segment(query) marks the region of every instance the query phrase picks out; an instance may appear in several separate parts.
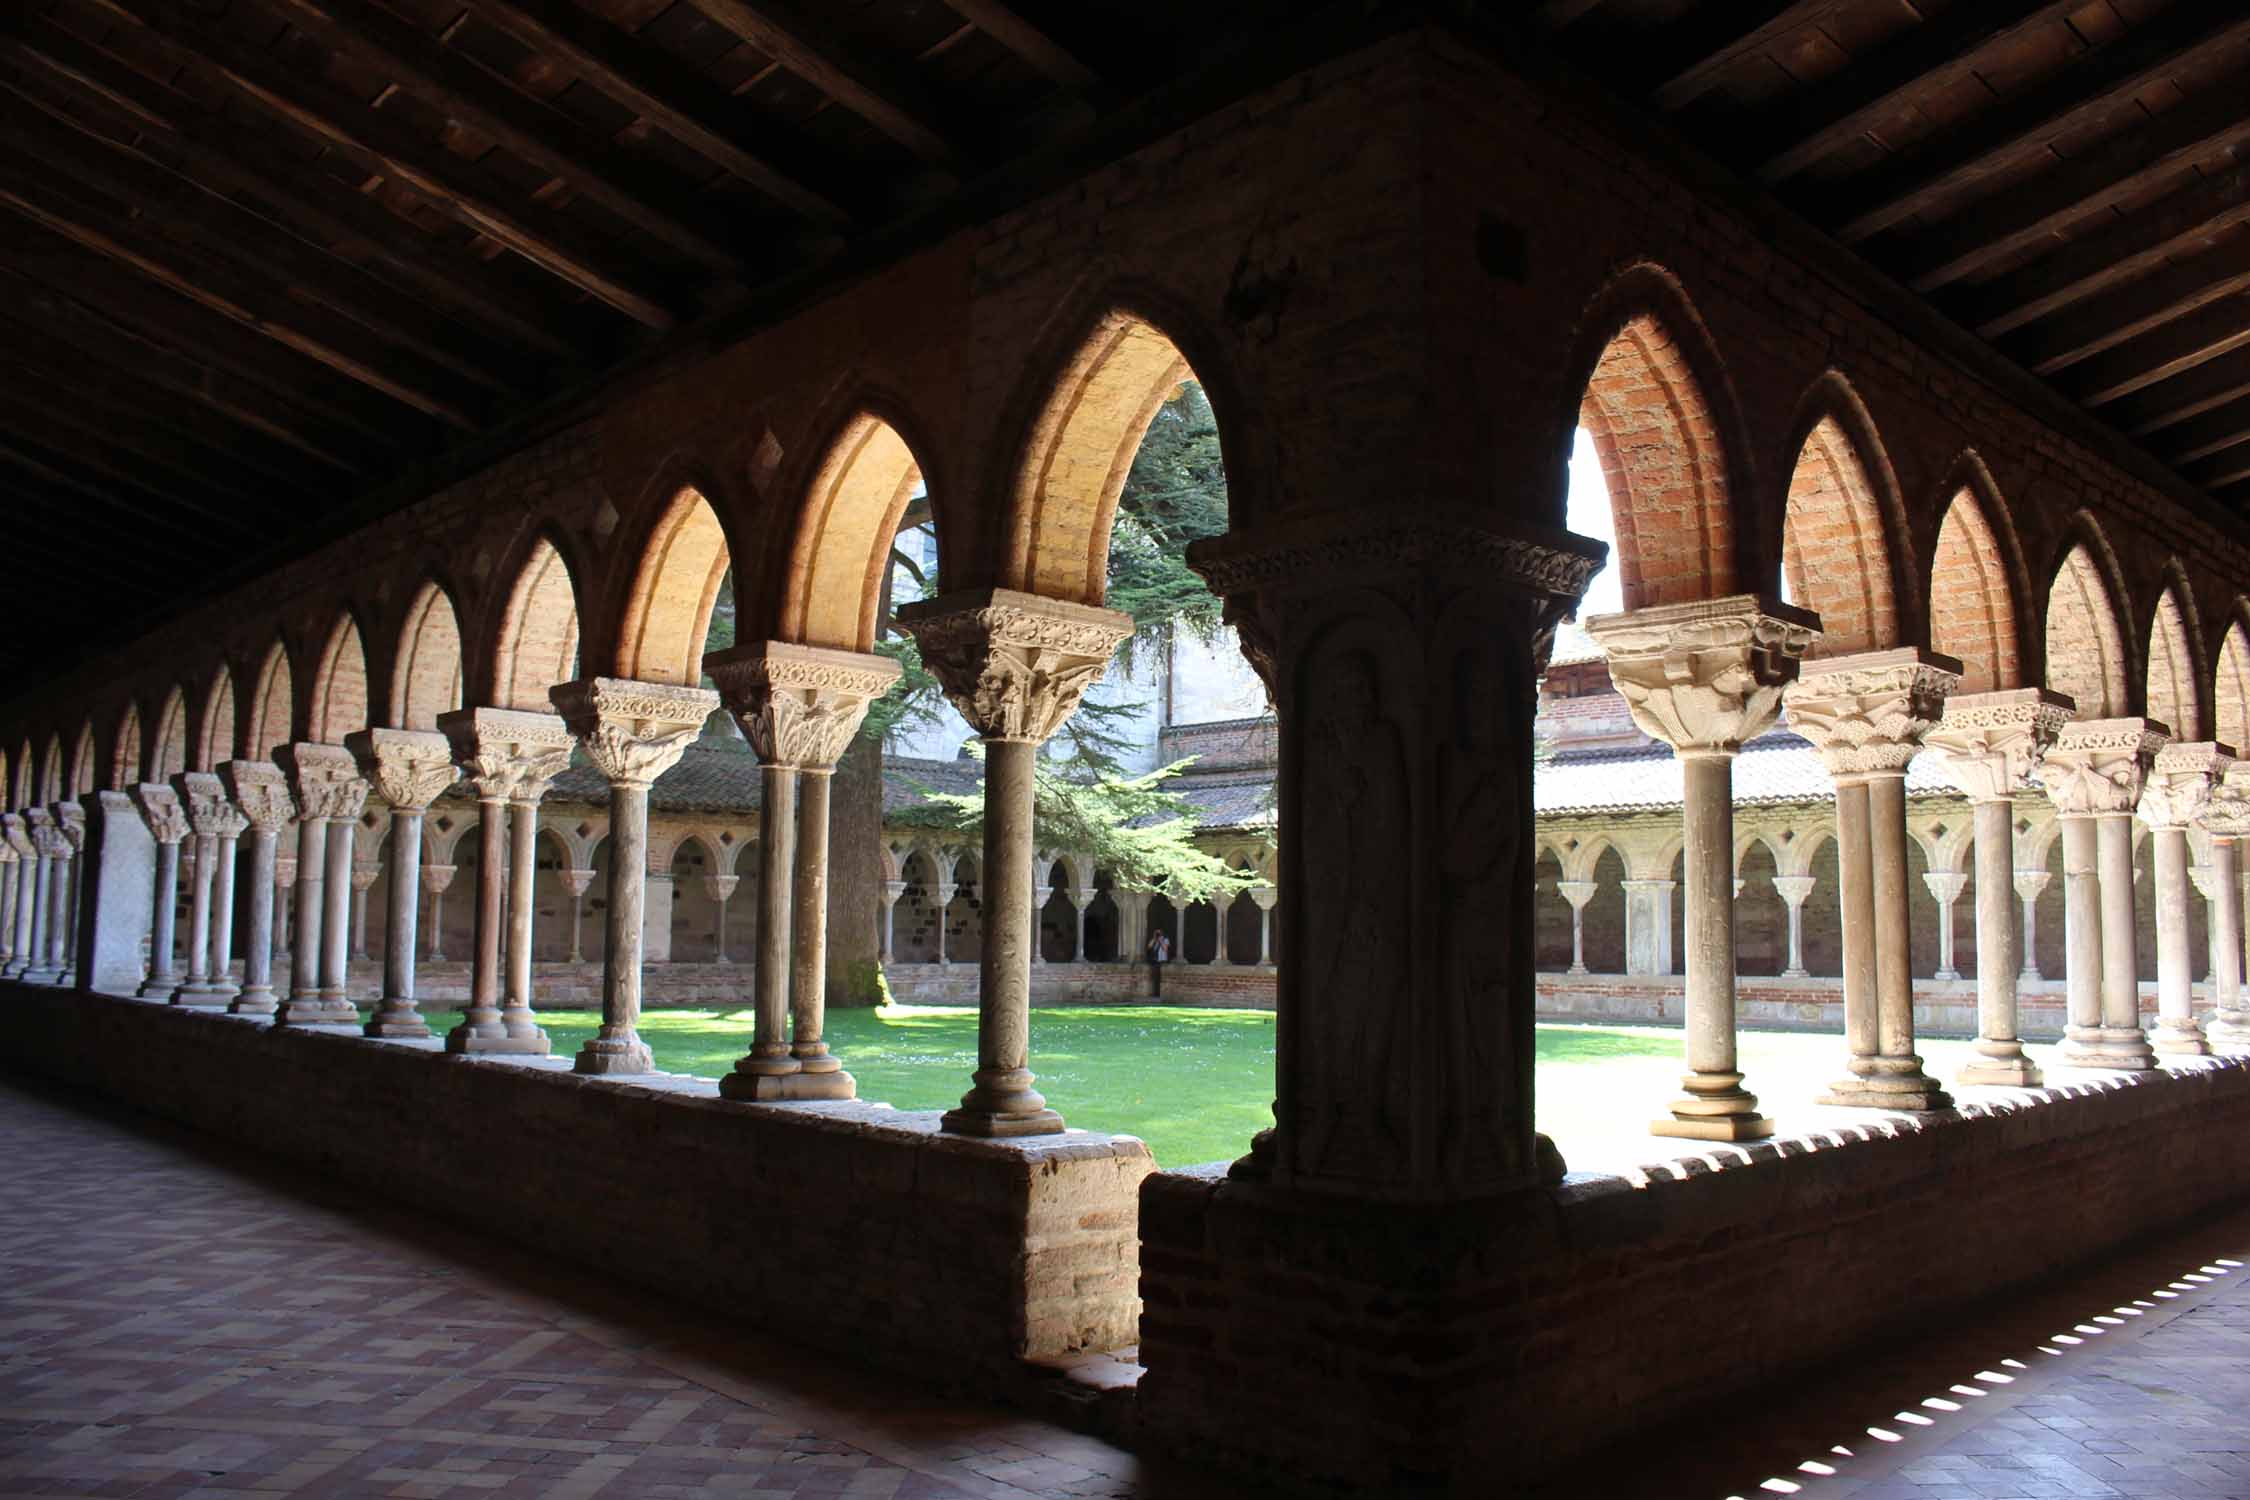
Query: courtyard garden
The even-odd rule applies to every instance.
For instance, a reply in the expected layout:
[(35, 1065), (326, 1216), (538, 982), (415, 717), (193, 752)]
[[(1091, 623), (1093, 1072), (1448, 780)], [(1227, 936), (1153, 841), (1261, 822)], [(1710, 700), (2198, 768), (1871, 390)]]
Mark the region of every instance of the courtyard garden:
[[(1039, 1007), (1032, 1010), (1032, 1062), (1039, 1088), (1073, 1125), (1130, 1133), (1146, 1140), (1160, 1165), (1171, 1167), (1234, 1158), (1272, 1121), (1274, 1015), (1267, 1011), (1130, 1005)], [(1692, 1142), (1651, 1139), (1646, 1127), (1675, 1093), (1684, 1063), (1681, 1032), (1667, 1028), (1542, 1025), (1536, 1030), (1539, 1127), (1555, 1139), (1574, 1168), (1613, 1170), (1699, 1150)], [(836, 1009), (827, 1015), (827, 1041), (858, 1081), (860, 1097), (906, 1110), (939, 1110), (957, 1103), (976, 1064), (976, 1009), (895, 1005), (879, 1009)], [(1811, 1110), (1810, 1099), (1843, 1070), (1845, 1050), (1840, 1036), (1795, 1032), (1745, 1032), (1740, 1041), (1743, 1068), (1786, 1134), (1864, 1117), (1866, 1112)], [(640, 1029), (662, 1069), (716, 1079), (750, 1048), (755, 1015), (742, 1009), (655, 1009), (643, 1013)], [(541, 1011), (557, 1057), (569, 1057), (599, 1026), (595, 1010)], [(1949, 1077), (1969, 1051), (1967, 1042), (1925, 1041), (1921, 1049), (1934, 1076)], [(429, 1022), (440, 1033), (458, 1023), (458, 1012), (431, 1012)]]

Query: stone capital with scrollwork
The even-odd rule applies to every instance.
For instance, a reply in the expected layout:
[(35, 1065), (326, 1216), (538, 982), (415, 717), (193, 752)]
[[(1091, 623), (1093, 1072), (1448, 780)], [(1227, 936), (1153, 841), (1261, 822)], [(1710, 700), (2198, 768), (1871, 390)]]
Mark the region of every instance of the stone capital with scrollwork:
[(172, 777), (172, 786), (190, 824), (191, 830), (198, 838), (219, 836), (224, 815), (233, 812), (225, 785), (218, 776), (209, 772), (181, 772)]
[(216, 770), (233, 805), (242, 813), (251, 828), (261, 835), (276, 835), (297, 816), (297, 809), (291, 797), (287, 777), (275, 762), (235, 760), (222, 763)]
[(37, 848), (24, 815), (19, 813), (0, 814), (0, 840), (4, 840), (12, 855), (19, 860), (36, 860)]
[(702, 665), (764, 764), (818, 774), (831, 772), (857, 733), (871, 704), (897, 683), (900, 664), (882, 656), (768, 641), (751, 643), (705, 657)]
[(549, 690), (559, 715), (612, 787), (647, 787), (679, 761), (720, 699), (715, 692), (685, 686), (596, 677), (558, 685)]
[(71, 858), (83, 851), (87, 832), (86, 815), (83, 805), (77, 800), (62, 800), (50, 805), (57, 831), (67, 843)]
[(1757, 595), (1738, 595), (1589, 618), (1584, 627), (1607, 656), (1610, 675), (1639, 728), (1682, 754), (1731, 754), (1775, 723), (1786, 686), (1798, 677), (1802, 655), (1820, 638), (1817, 615)]
[(29, 830), (38, 857), (49, 861), (66, 860), (71, 857), (71, 848), (49, 815), (39, 810)]
[(2237, 761), (2214, 783), (2196, 821), (2212, 839), (2250, 839), (2250, 763)]
[(274, 760), (288, 777), (302, 821), (355, 822), (363, 808), (369, 788), (350, 752), (341, 746), (318, 743), (299, 743), (276, 747)]
[(1132, 631), (1131, 618), (1121, 613), (1003, 589), (954, 593), (906, 606), (897, 613), (901, 626), (915, 635), (925, 666), (936, 676), (952, 704), (986, 741), (1044, 743), (1075, 712), (1086, 691), (1100, 680), (1115, 650)]
[(465, 781), (482, 803), (535, 804), (544, 797), (555, 777), (567, 768), (574, 742), (570, 726), (557, 714), (480, 707), (439, 714), (437, 724)]
[(180, 843), (189, 835), (191, 826), (177, 794), (172, 787), (160, 784), (139, 784), (132, 789), (131, 796), (156, 842), (161, 845)]
[(1832, 777), (1840, 781), (1875, 776), (1901, 775), (1943, 713), (1946, 697), (1960, 680), (1963, 668), (1957, 660), (1913, 646), (1823, 659), (1805, 669), (1783, 695), (1791, 727), (1814, 745)]
[(2039, 687), (1949, 696), (1938, 724), (1924, 736), (1924, 744), (1940, 753), (1945, 772), (1972, 802), (2011, 800), (2033, 772), (2075, 710), (2072, 699)]
[(2051, 802), (2062, 816), (2128, 815), (2135, 812), (2158, 751), (2171, 739), (2167, 726), (2141, 717), (2073, 721), (2062, 729), (2041, 763), (2041, 777)]
[(362, 774), (378, 797), (394, 811), (420, 815), (457, 779), (458, 769), (453, 760), (451, 743), (440, 733), (376, 728), (348, 735), (345, 742)]
[(2215, 788), (2235, 764), (2234, 748), (2215, 742), (2174, 742), (2160, 747), (2144, 783), (2139, 810), (2141, 818), (2152, 830), (2183, 830), (2197, 822), (2212, 797)]

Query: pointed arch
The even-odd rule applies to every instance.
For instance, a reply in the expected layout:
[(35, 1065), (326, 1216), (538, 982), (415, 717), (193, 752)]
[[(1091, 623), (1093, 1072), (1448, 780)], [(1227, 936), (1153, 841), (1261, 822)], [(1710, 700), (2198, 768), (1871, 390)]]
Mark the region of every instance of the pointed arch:
[(2020, 686), (2023, 678), (2016, 593), (2001, 539), (1973, 482), (1957, 487), (1946, 510), (1933, 551), (1928, 589), (1932, 649), (1960, 660), (1964, 666), (1962, 692), (1984, 692)]
[(391, 685), (390, 724), (397, 729), (434, 732), (438, 714), (464, 707), (464, 666), (458, 615), (446, 590), (434, 580), (423, 583), (409, 606), (401, 634)]
[(129, 701), (121, 716), (113, 743), (108, 789), (120, 791), (139, 783), (143, 768), (143, 736), (138, 705)]
[(38, 804), (44, 806), (63, 799), (66, 786), (63, 745), (59, 733), (52, 733), (49, 739), (40, 772)]
[(852, 416), (829, 446), (802, 503), (781, 605), (780, 638), (799, 643), (865, 653), (874, 647), (884, 578), (894, 537), (908, 504), (923, 489), (924, 469), (899, 427), (865, 408)]
[(2053, 575), (2049, 588), (2045, 638), (2048, 688), (2074, 698), (2080, 718), (2122, 717), (2130, 712), (2128, 657), (2116, 595), (2087, 541), (2073, 542)]
[(312, 742), (340, 745), (346, 735), (369, 727), (369, 685), (365, 651), (358, 624), (349, 611), (343, 612), (327, 637), (313, 683), (308, 730)]
[(538, 536), (517, 575), (501, 617), (494, 654), (494, 707), (551, 712), (548, 688), (577, 676), (581, 629), (577, 579), (562, 552), (550, 538)]
[(1901, 640), (1900, 611), (1892, 568), (1904, 545), (1898, 529), (1887, 523), (1885, 497), (1879, 494), (1877, 472), (1888, 475), (1888, 464), (1877, 452), (1871, 463), (1863, 444), (1832, 414), (1823, 414), (1810, 426), (1798, 451), (1785, 501), (1781, 551), (1786, 598), (1820, 614), (1823, 632), (1810, 654), (1825, 656), (1888, 648)]
[(689, 485), (680, 489), (660, 516), (643, 551), (624, 610), (616, 667), (619, 676), (654, 683), (693, 685), (702, 680), (702, 662), (714, 608), (732, 563), (723, 524), (702, 491)]
[(211, 772), (219, 763), (235, 757), (238, 749), (237, 741), (238, 715), (231, 667), (223, 662), (216, 671), (212, 684), (206, 695), (200, 727), (197, 731), (193, 770)]
[(31, 806), (34, 788), (34, 754), (31, 742), (27, 740), (20, 744), (15, 756), (14, 777), (10, 794), (10, 805), (15, 810), (21, 811)]
[(154, 783), (168, 783), (173, 776), (187, 770), (189, 753), (187, 699), (183, 689), (176, 684), (168, 693), (159, 712), (155, 734), (149, 748), (148, 779)]
[(2214, 732), (2217, 739), (2240, 752), (2250, 745), (2250, 631), (2246, 631), (2241, 615), (2250, 605), (2238, 600), (2236, 618), (2230, 623), (2218, 656), (2213, 697)]
[(2204, 715), (2195, 644), (2198, 634), (2190, 615), (2194, 606), (2174, 562), (2151, 619), (2146, 654), (2145, 712), (2149, 718), (2165, 723), (2179, 740), (2201, 740), (2204, 736)]
[(277, 746), (289, 742), (294, 730), (294, 699), (289, 658), (285, 645), (277, 640), (269, 650), (261, 667), (251, 705), (251, 717), (247, 749), (251, 759), (269, 759)]
[(92, 722), (87, 722), (81, 726), (72, 751), (66, 796), (74, 799), (89, 795), (97, 790), (99, 776), (97, 742)]

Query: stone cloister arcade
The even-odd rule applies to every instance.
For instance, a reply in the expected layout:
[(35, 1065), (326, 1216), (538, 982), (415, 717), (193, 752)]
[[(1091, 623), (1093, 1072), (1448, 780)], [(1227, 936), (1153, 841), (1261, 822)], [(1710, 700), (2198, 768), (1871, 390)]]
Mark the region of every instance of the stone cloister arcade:
[[(1756, 1325), (1767, 1293), (1689, 1249), (1711, 1232), (1760, 1261), (1836, 1201), (1886, 1201), (1927, 1228), (1850, 1221), (1822, 1242), (1835, 1284), (1882, 1284), (1959, 1233), (1984, 1249), (1915, 1286), (1929, 1306), (2104, 1244), (2102, 1225), (2024, 1227), (2023, 1179), (2071, 1173), (2089, 1202), (2127, 1206), (2140, 1171), (2183, 1213), (2250, 1113), (2250, 1080), (2212, 1050), (2250, 1045), (2239, 850), (2250, 809), (2250, 548), (2142, 462), (2021, 394), (1902, 301), (1614, 149), (1608, 124), (1433, 32), (1411, 31), (1140, 148), (1067, 190), (943, 238), (723, 348), (663, 366), (482, 471), (5, 706), (7, 1005), (137, 1042), (100, 1064), (149, 1074), (166, 1042), (249, 1069), (344, 1070), (317, 1126), (341, 1136), (426, 1086), (436, 1128), (566, 1142), (618, 1198), (565, 1224), (555, 1181), (433, 1193), (607, 1264), (633, 1260), (618, 1223), (692, 1196), (757, 1204), (761, 1233), (714, 1218), (711, 1261), (673, 1246), (648, 1275), (831, 1344), (865, 1339), (976, 1371), (1137, 1344), (1142, 1429), (1185, 1451), (1372, 1481), (1420, 1463), (1459, 1473), (1584, 1449), (1606, 1425), (1746, 1384), (1762, 1356), (1712, 1354), (1714, 1328)], [(1032, 767), (1130, 628), (1103, 600), (1108, 535), (1124, 473), (1157, 406), (1193, 373), (1225, 438), (1232, 529), (1190, 549), (1274, 698), (1281, 752), (1271, 922), (1257, 928), (1278, 986), (1274, 1121), (1229, 1169), (1169, 1172), (1038, 1089), (1028, 1016), (1042, 929), (1108, 901), (1127, 955), (1151, 917), (1033, 838)], [(1681, 969), (1689, 1069), (1677, 1099), (1619, 1101), (1701, 1152), (1773, 1132), (1735, 1052), (1745, 901), (1823, 877), (1833, 861), (1841, 1006), (1831, 1103), (1913, 1117), (1832, 1147), (1745, 1145), (1712, 1177), (1768, 1190), (1759, 1207), (1692, 1208), (1652, 1184), (1572, 1177), (1534, 1116), (1533, 1024), (1554, 892), (1622, 902), (1623, 964)], [(914, 490), (927, 488), (947, 591), (896, 613), (986, 751), (980, 848), (887, 847), (881, 930), (898, 962), (933, 948), (976, 972), (979, 1066), (940, 1121), (871, 1107), (824, 1043), (831, 773), (897, 665), (874, 649), (889, 541)], [(1561, 844), (1534, 817), (1533, 720), (1554, 637), (1605, 556), (1561, 527), (1565, 455), (1583, 424), (1611, 490), (1625, 609), (1583, 620), (1638, 728), (1674, 752), (1681, 819)], [(639, 1035), (652, 884), (739, 878), (726, 941), (753, 964), (756, 1035), (714, 1099), (677, 1100)], [(761, 817), (726, 830), (755, 869), (651, 829), (651, 794), (723, 706), (758, 757)], [(600, 869), (601, 1028), (559, 1075), (537, 1015), (540, 892)], [(1973, 952), (1978, 1062), (1959, 1080), (1928, 1075), (1915, 1048), (1916, 873), (1962, 878), (1953, 963)], [(2025, 1053), (2018, 968), (2025, 901), (2061, 904), (2062, 1045)], [(1812, 745), (1831, 782), (1825, 820), (1782, 821), (1734, 798), (1784, 728)], [(924, 1328), (865, 1297), (865, 1270), (918, 1228), (952, 1255)], [(353, 906), (370, 808), (380, 816), (384, 976), (369, 1013), (346, 993)], [(440, 943), (472, 964), (464, 1023), (436, 1048), (420, 1012), (418, 966)], [(1746, 1342), (1834, 1350), (1875, 1329), (1873, 1309), (1826, 1305)], [(575, 754), (603, 780), (602, 823), (542, 816)], [(688, 1189), (642, 1147), (693, 1140), (693, 1159), (746, 1175)], [(2153, 914), (2157, 1026), (2143, 1032), (2137, 881)], [(704, 654), (714, 600), (732, 571), (741, 645)], [(1309, 1457), (1282, 1411), (1322, 1410), (1339, 1431)], [(2117, 1143), (2140, 1129), (2186, 1143), (2159, 1169)], [(1234, 190), (1249, 158), (1277, 175), (1270, 194)], [(1932, 777), (1958, 790), (1942, 816), (1916, 806)], [(1248, 927), (1216, 913), (1236, 962)]]

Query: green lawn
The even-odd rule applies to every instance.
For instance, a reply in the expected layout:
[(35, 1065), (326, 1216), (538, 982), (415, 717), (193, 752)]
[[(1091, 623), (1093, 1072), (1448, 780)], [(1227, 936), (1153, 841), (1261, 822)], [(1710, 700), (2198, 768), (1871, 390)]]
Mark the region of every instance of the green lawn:
[[(1174, 1166), (1233, 1158), (1271, 1118), (1274, 1019), (1271, 1013), (1156, 1006), (1038, 1008), (1032, 1012), (1032, 1063), (1040, 1088), (1074, 1125), (1132, 1133), (1146, 1139), (1160, 1164)], [(957, 1102), (975, 1065), (976, 1012), (970, 1008), (894, 1006), (883, 1010), (836, 1010), (827, 1017), (829, 1043), (858, 1081), (861, 1097), (908, 1109), (942, 1109)], [(640, 1027), (663, 1069), (715, 1078), (730, 1070), (749, 1045), (754, 1023), (750, 1010), (661, 1010), (645, 1012)], [(1647, 1060), (1669, 1074), (1681, 1055), (1680, 1033), (1661, 1029), (1541, 1026), (1537, 1037), (1542, 1083), (1582, 1065), (1628, 1059)], [(1600, 1089), (1552, 1089), (1543, 1094), (1542, 1125), (1560, 1135), (1579, 1101), (1606, 1113), (1616, 1106)], [(559, 1055), (569, 1055), (597, 1028), (598, 1012), (546, 1011), (541, 1014)], [(1840, 1056), (1837, 1038), (1777, 1036), (1761, 1039), (1797, 1051), (1809, 1045)], [(430, 1014), (432, 1028), (449, 1029), (459, 1018), (451, 1012)]]

